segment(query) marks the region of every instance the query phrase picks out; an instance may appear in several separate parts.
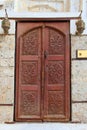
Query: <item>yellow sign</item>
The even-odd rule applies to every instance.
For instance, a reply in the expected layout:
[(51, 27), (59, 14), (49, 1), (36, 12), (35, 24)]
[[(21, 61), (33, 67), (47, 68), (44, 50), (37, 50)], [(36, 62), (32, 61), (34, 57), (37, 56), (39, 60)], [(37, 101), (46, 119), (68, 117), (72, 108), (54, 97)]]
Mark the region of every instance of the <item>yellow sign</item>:
[(87, 58), (87, 50), (77, 50), (77, 58)]

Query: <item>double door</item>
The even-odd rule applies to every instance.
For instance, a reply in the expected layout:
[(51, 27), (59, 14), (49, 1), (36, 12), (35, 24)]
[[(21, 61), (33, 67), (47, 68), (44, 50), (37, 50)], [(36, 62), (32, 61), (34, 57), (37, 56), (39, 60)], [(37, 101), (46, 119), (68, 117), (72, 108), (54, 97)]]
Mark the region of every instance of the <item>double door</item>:
[(17, 32), (16, 53), (16, 91), (15, 98), (16, 96), (15, 103), (15, 120), (18, 121), (69, 121), (70, 117), (70, 58), (69, 27), (69, 22), (65, 21), (61, 22), (18, 22), (17, 25)]

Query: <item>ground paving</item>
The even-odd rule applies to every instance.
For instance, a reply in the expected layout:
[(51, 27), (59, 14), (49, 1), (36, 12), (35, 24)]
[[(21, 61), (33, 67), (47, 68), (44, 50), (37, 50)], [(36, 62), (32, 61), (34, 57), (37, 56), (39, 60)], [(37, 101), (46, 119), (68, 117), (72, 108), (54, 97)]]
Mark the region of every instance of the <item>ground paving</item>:
[(87, 124), (77, 124), (63, 123), (18, 123), (14, 124), (1, 124), (0, 126), (0, 130), (87, 130)]

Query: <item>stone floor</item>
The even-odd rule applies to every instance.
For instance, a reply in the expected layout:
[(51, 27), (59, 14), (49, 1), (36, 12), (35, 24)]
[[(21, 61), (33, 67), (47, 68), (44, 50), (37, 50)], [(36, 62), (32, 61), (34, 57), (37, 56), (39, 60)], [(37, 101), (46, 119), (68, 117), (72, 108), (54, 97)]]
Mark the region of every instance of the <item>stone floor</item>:
[(87, 124), (71, 124), (57, 123), (29, 123), (31, 124), (24, 123), (20, 123), (22, 124), (19, 123), (17, 124), (8, 124), (10, 125), (6, 124), (1, 124), (0, 126), (0, 130), (87, 130)]

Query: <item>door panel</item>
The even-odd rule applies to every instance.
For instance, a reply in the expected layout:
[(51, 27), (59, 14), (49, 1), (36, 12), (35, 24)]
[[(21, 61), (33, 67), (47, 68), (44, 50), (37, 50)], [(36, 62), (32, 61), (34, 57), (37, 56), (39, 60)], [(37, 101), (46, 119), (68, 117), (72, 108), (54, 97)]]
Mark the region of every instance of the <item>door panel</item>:
[[(70, 109), (69, 102), (69, 87), (70, 85), (68, 80), (69, 76), (69, 59), (70, 61), (69, 52), (69, 27), (67, 23), (66, 22), (66, 26), (63, 26), (63, 23), (56, 23), (58, 24), (50, 23), (45, 23), (45, 28), (46, 26), (45, 33), (46, 35), (45, 50), (47, 56), (45, 58), (45, 85), (44, 102), (44, 120), (49, 121), (55, 121), (59, 120), (60, 121), (65, 120), (69, 120), (70, 112), (69, 114)], [(60, 29), (61, 26), (61, 31)], [(67, 62), (66, 60), (67, 58)]]
[[(39, 27), (37, 28), (28, 30), (28, 32), (26, 32), (26, 28), (25, 27), (25, 32), (27, 33), (24, 33), (18, 37), (16, 38), (18, 39), (17, 43), (19, 47), (17, 48), (19, 52), (18, 58), (18, 61), (17, 59), (16, 64), (18, 68), (16, 71), (17, 75), (16, 79), (18, 78), (20, 80), (16, 80), (16, 90), (17, 95), (16, 104), (16, 120), (25, 119), (27, 120), (32, 119), (40, 119), (41, 117), (41, 83), (40, 84), (41, 78), (41, 28)], [(19, 26), (21, 27), (21, 32), (23, 32), (24, 31), (18, 22), (18, 28)], [(29, 24), (28, 29), (33, 25)], [(16, 32), (18, 33), (20, 32)]]
[(27, 22), (18, 22), (17, 25), (17, 37), (16, 58), (16, 94), (15, 115), (15, 120), (18, 121), (68, 121), (70, 117), (70, 73), (69, 75), (70, 69), (70, 62), (70, 57), (69, 50), (70, 52), (69, 43), (69, 22), (31, 22), (33, 23)]

